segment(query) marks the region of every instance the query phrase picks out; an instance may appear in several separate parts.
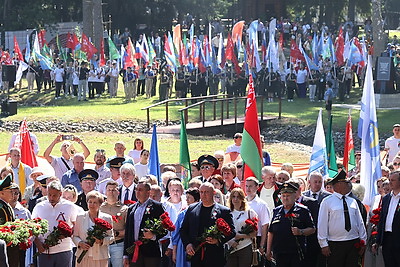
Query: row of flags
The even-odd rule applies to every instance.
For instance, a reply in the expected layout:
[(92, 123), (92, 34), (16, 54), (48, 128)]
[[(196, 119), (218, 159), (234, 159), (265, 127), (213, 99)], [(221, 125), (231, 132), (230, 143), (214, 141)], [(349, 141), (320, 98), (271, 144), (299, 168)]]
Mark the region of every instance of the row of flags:
[[(372, 57), (369, 55), (366, 74), (361, 103), (361, 108), (358, 126), (358, 135), (361, 140), (361, 157), (360, 182), (365, 188), (365, 194), (363, 203), (369, 206), (373, 204), (374, 198), (377, 192), (376, 186), (376, 182), (381, 176), (381, 166), (378, 130), (374, 92), (372, 68)], [(332, 135), (332, 116), (329, 120), (329, 126), (325, 139), (325, 134), (322, 121), (322, 109), (320, 109), (314, 138), (312, 153), (310, 161), (309, 173), (316, 171), (320, 172), (324, 178), (333, 177), (338, 171), (336, 160)], [(350, 110), (346, 126), (343, 164), (346, 171), (352, 170), (356, 166), (354, 149), (353, 136)]]

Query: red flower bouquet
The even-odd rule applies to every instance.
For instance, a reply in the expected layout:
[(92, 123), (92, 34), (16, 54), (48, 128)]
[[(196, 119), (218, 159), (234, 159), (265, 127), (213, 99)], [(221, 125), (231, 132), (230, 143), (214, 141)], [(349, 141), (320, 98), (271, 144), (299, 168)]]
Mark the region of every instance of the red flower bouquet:
[(379, 222), (380, 219), (381, 207), (377, 207), (379, 208), (373, 210), (372, 213), (375, 215), (372, 215), (370, 219), (370, 223), (372, 224), (371, 231), (371, 233), (367, 240), (367, 245), (370, 250), (372, 250), (372, 247), (376, 242), (378, 232), (375, 230), (377, 230), (377, 226)]
[(136, 203), (136, 201), (129, 200), (125, 200), (123, 204), (125, 205), (129, 205), (128, 206)]
[[(200, 240), (200, 244), (195, 248), (195, 253), (199, 251), (200, 249), (202, 250), (201, 259), (205, 258), (204, 257), (204, 246), (207, 244), (206, 239), (208, 238), (212, 238), (216, 239), (220, 241), (225, 237), (227, 237), (232, 234), (232, 230), (228, 223), (222, 218), (218, 218), (216, 221), (215, 225), (212, 226), (205, 230), (205, 231), (199, 239)], [(188, 261), (189, 259), (190, 261), (191, 257), (189, 254), (187, 257)]]
[[(258, 230), (258, 218), (254, 217), (255, 218), (245, 220), (245, 224), (241, 229), (239, 232), (240, 234), (244, 234), (248, 235)], [(241, 241), (245, 239), (243, 238), (238, 238), (240, 239), (235, 239), (235, 242), (239, 243)], [(229, 255), (234, 249), (233, 247), (230, 247), (228, 251), (227, 251)]]
[[(169, 216), (168, 212), (164, 212), (160, 217), (159, 219), (148, 219), (146, 220), (144, 225), (144, 229), (151, 231), (154, 235), (165, 236), (168, 232), (169, 231), (175, 231), (175, 226), (171, 220)], [(134, 253), (133, 254), (132, 262), (136, 262), (138, 257), (139, 250), (139, 246), (145, 243), (149, 242), (149, 240), (140, 237), (140, 240), (135, 242), (132, 246), (126, 249), (126, 251), (130, 254)]]
[[(94, 244), (96, 239), (100, 239), (98, 240), (104, 239), (107, 235), (107, 231), (112, 229), (112, 225), (106, 221), (102, 219), (98, 218), (95, 218), (94, 221), (95, 225), (88, 229), (86, 242), (91, 246), (95, 245)], [(80, 263), (88, 251), (84, 250), (78, 258), (76, 262)]]
[(360, 240), (360, 241), (354, 244), (354, 246), (358, 249), (363, 248), (365, 245), (365, 241), (364, 240)]
[[(63, 239), (69, 237), (71, 237), (73, 233), (72, 229), (65, 221), (59, 220), (58, 223), (57, 227), (54, 227), (52, 232), (48, 235), (44, 241), (44, 248), (47, 250), (51, 247), (58, 245), (61, 241)], [(39, 256), (37, 255), (42, 254), (38, 252), (34, 254), (34, 257)]]

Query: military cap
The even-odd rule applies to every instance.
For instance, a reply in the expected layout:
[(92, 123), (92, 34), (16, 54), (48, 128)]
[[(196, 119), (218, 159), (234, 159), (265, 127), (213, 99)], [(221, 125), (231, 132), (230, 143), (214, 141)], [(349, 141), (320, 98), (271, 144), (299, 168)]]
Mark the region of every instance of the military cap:
[(110, 168), (120, 168), (123, 164), (125, 160), (125, 158), (121, 157), (118, 157), (114, 158), (110, 160), (109, 161)]
[(213, 156), (211, 155), (206, 155), (208, 154), (204, 155), (203, 155), (198, 158), (198, 165), (201, 166), (204, 164), (209, 164), (214, 166), (214, 168), (218, 168), (219, 164), (218, 160)]
[(80, 172), (78, 176), (80, 180), (80, 181), (87, 180), (92, 180), (94, 181), (98, 179), (98, 174), (95, 170), (89, 169), (85, 169)]
[(337, 173), (329, 183), (330, 184), (334, 185), (335, 184), (339, 182), (350, 182), (349, 178), (348, 180), (347, 177), (346, 172), (343, 170), (342, 170), (338, 173)]
[(13, 175), (9, 174), (2, 180), (0, 180), (0, 191), (6, 190), (8, 189), (12, 189), (12, 176)]
[(279, 193), (296, 193), (299, 188), (294, 184), (290, 182), (286, 182), (282, 184), (279, 189)]
[(42, 175), (38, 177), (37, 178), (36, 180), (42, 185), (40, 186), (46, 187), (47, 183), (47, 179), (51, 177), (51, 175), (43, 174), (45, 175)]

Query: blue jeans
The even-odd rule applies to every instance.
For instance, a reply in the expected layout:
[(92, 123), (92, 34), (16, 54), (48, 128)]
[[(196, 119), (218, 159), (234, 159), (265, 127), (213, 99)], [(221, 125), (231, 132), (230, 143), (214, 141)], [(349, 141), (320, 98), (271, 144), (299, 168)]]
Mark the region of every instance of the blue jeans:
[(123, 267), (123, 258), (124, 242), (119, 243), (110, 245), (109, 244), (109, 249), (110, 257), (109, 261), (112, 265), (114, 267)]

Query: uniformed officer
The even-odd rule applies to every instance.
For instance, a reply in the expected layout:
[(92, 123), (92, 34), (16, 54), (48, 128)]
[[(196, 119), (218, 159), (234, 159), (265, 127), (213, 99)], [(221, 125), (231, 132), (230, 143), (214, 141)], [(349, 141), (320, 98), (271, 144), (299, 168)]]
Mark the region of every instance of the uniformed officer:
[(78, 176), (80, 180), (82, 189), (82, 193), (79, 194), (77, 200), (76, 204), (81, 207), (87, 212), (88, 208), (86, 198), (86, 194), (95, 189), (96, 183), (97, 178), (98, 180), (98, 173), (94, 170), (90, 169), (86, 169), (82, 171), (81, 171)]
[[(8, 203), (12, 202), (13, 194), (12, 189), (17, 188), (17, 185), (12, 183), (12, 177), (10, 173), (2, 180), (0, 180), (0, 226), (7, 222), (11, 222), (15, 220), (15, 216), (11, 207)], [(8, 262), (10, 267), (19, 267), (19, 246), (7, 246), (7, 254)]]
[(280, 187), (279, 191), (283, 205), (277, 207), (273, 210), (273, 214), (269, 230), (266, 255), (268, 260), (275, 259), (278, 266), (306, 266), (304, 261), (306, 236), (313, 234), (315, 230), (314, 224), (308, 208), (300, 204), (296, 203), (296, 192), (298, 188), (296, 185), (290, 182), (286, 182)]

